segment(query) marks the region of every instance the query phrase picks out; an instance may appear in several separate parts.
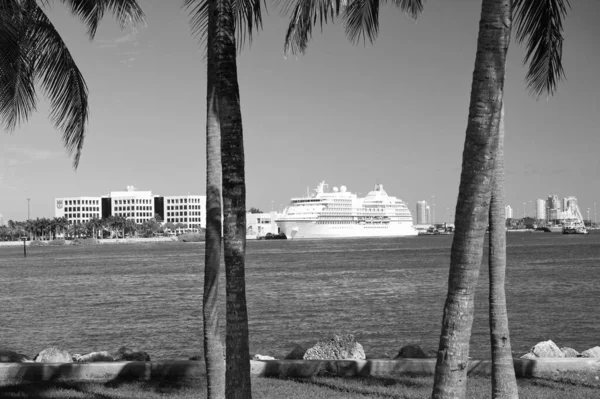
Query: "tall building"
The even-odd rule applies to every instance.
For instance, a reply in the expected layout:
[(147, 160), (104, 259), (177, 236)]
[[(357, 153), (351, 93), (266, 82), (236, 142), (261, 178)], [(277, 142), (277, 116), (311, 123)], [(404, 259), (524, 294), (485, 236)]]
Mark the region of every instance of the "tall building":
[(536, 202), (536, 219), (541, 220), (546, 220), (547, 215), (546, 212), (546, 201), (543, 199), (537, 199)]
[(575, 208), (573, 207), (577, 206), (577, 198), (573, 196), (570, 196), (564, 199), (565, 201), (566, 199), (566, 206), (563, 206), (563, 211), (565, 211), (570, 208)]
[(510, 205), (506, 205), (505, 210), (505, 215), (506, 219), (512, 219), (513, 217), (513, 210), (511, 206)]
[(417, 223), (415, 224), (429, 224), (430, 222), (430, 209), (426, 201), (418, 201), (416, 206), (417, 208)]
[(0, 227), (5, 225), (4, 218), (2, 214), (0, 214)]
[(182, 223), (193, 229), (206, 227), (206, 196), (193, 195), (175, 196), (165, 196), (153, 195), (151, 191), (138, 191), (134, 186), (127, 186), (125, 191), (112, 191), (108, 194), (100, 197), (75, 197), (55, 198), (55, 217), (66, 217), (72, 225), (84, 223), (93, 218), (106, 218), (110, 216), (120, 216), (132, 220), (137, 224), (141, 224), (153, 218), (157, 213), (164, 222)]
[(559, 219), (559, 215), (561, 211), (561, 205), (557, 195), (553, 194), (554, 195), (549, 195), (546, 205), (546, 208), (547, 212), (546, 212), (548, 220), (552, 220)]

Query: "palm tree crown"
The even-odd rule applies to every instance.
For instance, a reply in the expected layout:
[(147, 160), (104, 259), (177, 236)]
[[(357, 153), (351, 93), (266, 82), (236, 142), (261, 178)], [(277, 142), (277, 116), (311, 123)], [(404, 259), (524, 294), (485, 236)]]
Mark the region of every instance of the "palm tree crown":
[[(63, 132), (63, 145), (72, 156), (74, 169), (78, 166), (84, 141), (86, 124), (88, 119), (88, 89), (83, 77), (64, 42), (38, 2), (34, 0), (0, 0), (0, 118), (6, 130), (13, 131), (17, 125), (27, 120), (36, 107), (36, 82), (43, 88), (51, 104), (50, 116), (55, 126)], [(112, 11), (122, 28), (133, 28), (144, 23), (144, 14), (135, 0), (59, 0), (64, 4), (87, 25), (89, 38), (93, 39), (99, 23), (106, 11)], [(46, 6), (50, 5), (50, 0), (40, 0), (40, 5)]]

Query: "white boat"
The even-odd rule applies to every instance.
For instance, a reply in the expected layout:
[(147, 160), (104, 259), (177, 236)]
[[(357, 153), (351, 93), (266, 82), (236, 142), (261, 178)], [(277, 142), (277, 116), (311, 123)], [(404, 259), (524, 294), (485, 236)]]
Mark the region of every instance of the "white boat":
[(413, 220), (410, 212), (403, 201), (386, 193), (381, 184), (377, 184), (374, 189), (362, 198), (348, 191), (345, 186), (333, 187), (332, 192), (325, 192), (326, 182), (321, 182), (311, 196), (293, 198), (280, 217), (275, 221), (281, 231), (290, 239), (331, 238), (416, 236), (418, 232), (413, 225)]

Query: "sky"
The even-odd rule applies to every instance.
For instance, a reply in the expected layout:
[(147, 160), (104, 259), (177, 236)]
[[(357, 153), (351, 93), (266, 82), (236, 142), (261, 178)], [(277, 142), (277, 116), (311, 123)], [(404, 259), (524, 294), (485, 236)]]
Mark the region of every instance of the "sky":
[[(246, 161), (247, 207), (282, 210), (292, 197), (303, 195), (324, 179), (331, 187), (345, 185), (350, 191), (364, 195), (380, 182), (389, 194), (405, 200), (414, 217), (419, 199), (434, 203), (438, 223), (454, 213), (457, 199), (481, 4), (470, 0), (430, 0), (416, 23), (390, 4), (381, 6), (379, 38), (373, 45), (352, 45), (345, 36), (342, 21), (316, 30), (305, 55), (284, 57), (283, 44), (287, 21), (276, 4), (269, 2), (262, 29), (237, 57)], [(61, 135), (48, 119), (48, 105), (40, 91), (37, 113), (13, 132), (0, 134), (0, 212), (6, 220), (26, 220), (29, 197), (31, 217), (53, 217), (55, 197), (104, 195), (130, 185), (161, 195), (205, 194), (206, 65), (200, 45), (191, 34), (186, 11), (181, 8), (181, 1), (139, 0), (147, 18), (147, 26), (134, 33), (121, 31), (107, 13), (93, 41), (88, 40), (85, 27), (57, 0), (47, 13), (64, 39), (85, 78), (90, 92), (90, 119), (80, 165), (76, 172), (61, 142)], [(596, 74), (600, 67), (599, 25), (600, 3), (596, 0), (574, 0), (566, 22), (563, 61), (566, 77), (553, 97), (536, 99), (525, 89), (524, 47), (512, 41), (508, 54), (505, 86), (506, 130), (506, 202), (512, 206), (516, 217), (532, 213), (536, 198), (577, 196), (583, 216), (594, 219), (594, 202), (600, 214), (600, 80)]]

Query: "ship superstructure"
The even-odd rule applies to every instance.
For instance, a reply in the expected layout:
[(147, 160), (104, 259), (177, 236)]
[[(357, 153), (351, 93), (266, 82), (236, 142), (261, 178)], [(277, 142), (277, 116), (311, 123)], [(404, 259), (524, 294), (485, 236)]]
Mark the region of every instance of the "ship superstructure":
[(335, 187), (328, 193), (324, 188), (328, 185), (323, 181), (317, 187), (312, 194), (305, 197), (292, 198), (282, 215), (276, 222), (281, 231), (290, 239), (297, 238), (373, 237), (406, 236), (417, 235), (417, 231), (413, 226), (413, 220), (410, 212), (403, 201), (386, 193), (381, 184), (377, 184), (374, 189), (364, 197), (359, 198), (356, 194), (349, 192), (345, 186)]

